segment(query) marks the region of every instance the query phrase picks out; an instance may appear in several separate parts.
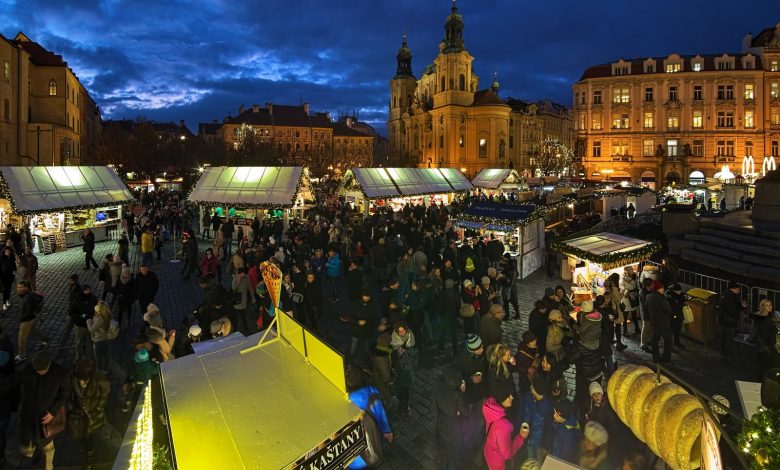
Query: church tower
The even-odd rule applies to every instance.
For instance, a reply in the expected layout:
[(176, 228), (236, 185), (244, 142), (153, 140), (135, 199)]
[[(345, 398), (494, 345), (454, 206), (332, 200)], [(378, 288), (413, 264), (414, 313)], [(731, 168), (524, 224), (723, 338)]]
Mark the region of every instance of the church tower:
[(397, 61), (396, 75), (390, 80), (390, 91), (389, 118), (387, 123), (388, 141), (390, 154), (397, 158), (393, 165), (405, 165), (407, 152), (403, 140), (406, 134), (402, 118), (406, 113), (410, 114), (416, 91), (417, 81), (412, 71), (412, 55), (408, 47), (405, 33), (396, 57)]
[(472, 71), (473, 57), (466, 51), (463, 36), (464, 25), (462, 16), (458, 13), (457, 2), (453, 0), (450, 14), (445, 23), (445, 36), (440, 45), (440, 51), (434, 62), (436, 73), (435, 91), (433, 107), (437, 108), (442, 106), (453, 105), (469, 106), (473, 100), (473, 94), (477, 90), (478, 80)]

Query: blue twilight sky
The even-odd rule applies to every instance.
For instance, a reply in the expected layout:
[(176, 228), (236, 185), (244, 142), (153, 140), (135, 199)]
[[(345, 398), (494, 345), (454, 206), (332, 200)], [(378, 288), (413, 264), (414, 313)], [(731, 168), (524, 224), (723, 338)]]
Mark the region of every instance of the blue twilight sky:
[[(11, 38), (20, 30), (48, 49), (63, 55), (99, 104), (105, 118), (134, 118), (139, 116), (162, 121), (185, 120), (194, 131), (199, 123), (237, 114), (238, 105), (309, 102), (313, 111), (356, 112), (384, 133), (389, 81), (395, 70), (395, 57), (403, 32), (408, 35), (416, 75), (434, 59), (451, 2), (447, 0), (258, 0), (252, 1), (230, 0), (0, 0), (0, 33)], [(457, 3), (465, 24), (464, 37), (467, 50), (475, 57), (474, 67), (483, 88), (489, 85), (494, 70), (498, 72), (502, 96), (529, 99), (548, 98), (571, 105), (571, 87), (587, 66), (630, 57), (665, 56), (673, 52), (682, 54), (740, 52), (742, 37), (780, 22), (780, 0), (657, 0), (649, 3), (630, 0), (577, 1), (569, 0), (461, 0)]]

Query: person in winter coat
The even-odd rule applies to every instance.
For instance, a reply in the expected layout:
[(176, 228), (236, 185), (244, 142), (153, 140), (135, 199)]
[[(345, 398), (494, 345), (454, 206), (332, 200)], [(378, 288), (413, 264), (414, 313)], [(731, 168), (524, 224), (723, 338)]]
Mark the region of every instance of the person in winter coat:
[(603, 425), (608, 432), (616, 430), (619, 423), (617, 416), (610, 405), (602, 387), (599, 382), (592, 382), (589, 387), (589, 391), (590, 401), (588, 406), (584, 410), (582, 422), (586, 423), (591, 421), (595, 421)]
[(351, 259), (349, 263), (346, 275), (346, 282), (349, 302), (353, 302), (359, 299), (365, 286), (365, 276), (363, 270), (358, 264), (357, 260)]
[(670, 290), (665, 292), (665, 297), (672, 310), (672, 317), (671, 328), (674, 344), (674, 346), (683, 350), (685, 349), (680, 340), (681, 332), (684, 320), (683, 308), (686, 303), (685, 294), (684, 296), (681, 285), (676, 283), (671, 286)]
[(218, 282), (222, 283), (221, 263), (218, 257), (215, 256), (212, 248), (207, 248), (204, 256), (201, 262), (201, 270), (204, 276), (211, 278), (216, 278)]
[(549, 323), (549, 317), (546, 304), (540, 300), (535, 302), (535, 308), (529, 313), (529, 330), (536, 335), (538, 352), (542, 355), (546, 350), (547, 331)]
[(500, 344), (502, 341), (502, 333), (501, 326), (505, 313), (502, 305), (496, 303), (490, 306), (490, 308), (486, 315), (482, 316), (480, 323), (480, 334), (486, 347), (489, 347), (495, 344)]
[(5, 247), (0, 255), (0, 279), (2, 282), (3, 295), (2, 302), (3, 300), (2, 310), (5, 311), (10, 307), (10, 300), (11, 290), (15, 283), (15, 273), (17, 269), (16, 260), (16, 256), (12, 248), (8, 247)]
[(511, 388), (507, 387), (497, 391), (483, 403), (482, 409), (486, 428), (486, 437), (483, 449), (483, 454), (489, 470), (504, 470), (513, 468), (512, 459), (528, 440), (529, 434), (532, 430), (522, 428), (517, 435), (513, 436), (513, 425), (506, 413), (506, 409), (512, 406), (514, 399)]
[(458, 369), (451, 367), (445, 370), (434, 386), (433, 396), (436, 413), (436, 436), (439, 452), (439, 468), (443, 470), (457, 470), (462, 462), (463, 452), (467, 447), (463, 428), (467, 425), (467, 413), (464, 394), (465, 390), (465, 383)]
[(577, 462), (579, 455), (579, 449), (582, 438), (582, 433), (576, 416), (574, 404), (569, 399), (565, 398), (555, 403), (553, 415), (553, 438), (550, 450), (550, 454), (568, 462)]
[[(647, 308), (652, 318), (653, 329), (652, 352), (654, 362), (667, 362), (671, 360), (672, 344), (672, 329), (671, 329), (673, 313), (672, 308), (664, 296), (665, 288), (662, 282), (658, 281), (653, 281), (653, 292), (649, 293), (646, 297)], [(659, 355), (659, 347), (658, 343), (662, 338), (664, 342), (663, 356)]]
[(639, 301), (640, 314), (642, 321), (642, 328), (640, 338), (640, 345), (641, 349), (647, 352), (652, 352), (651, 348), (653, 333), (652, 319), (646, 303), (646, 297), (652, 290), (652, 286), (654, 281), (651, 277), (647, 277), (642, 280), (638, 295)]
[(622, 310), (624, 318), (623, 329), (623, 336), (629, 336), (628, 327), (630, 322), (634, 325), (634, 331), (633, 335), (638, 335), (640, 332), (640, 318), (638, 290), (629, 290), (623, 292), (623, 296), (620, 307)]
[(236, 321), (235, 325), (238, 330), (247, 336), (257, 331), (256, 322), (256, 310), (254, 307), (254, 293), (250, 287), (245, 268), (240, 268), (232, 281), (231, 289), (235, 299), (233, 305), (234, 314), (233, 317)]
[[(383, 434), (383, 439), (390, 443), (394, 440), (394, 435), (389, 420), (387, 411), (383, 402), (379, 391), (375, 387), (366, 384), (360, 369), (356, 368), (348, 368), (346, 374), (346, 382), (349, 400), (360, 409), (369, 413), (374, 419), (380, 432)], [(347, 467), (349, 470), (367, 468), (366, 463), (360, 455)], [(372, 436), (366, 436), (370, 440)]]
[(110, 384), (102, 372), (96, 370), (95, 365), (89, 358), (82, 358), (75, 363), (70, 381), (71, 394), (68, 404), (68, 417), (67, 424), (71, 437), (76, 441), (82, 444), (83, 448), (86, 468), (90, 468), (94, 462), (95, 450), (99, 434), (106, 421), (105, 407), (110, 393)]
[(137, 290), (137, 296), (140, 314), (144, 314), (147, 310), (149, 304), (154, 303), (156, 295), (159, 289), (159, 280), (155, 272), (151, 271), (147, 265), (141, 264), (135, 278), (135, 282)]
[(530, 424), (530, 433), (526, 443), (529, 458), (540, 460), (542, 447), (545, 443), (549, 434), (552, 420), (553, 410), (553, 404), (549, 397), (549, 383), (543, 377), (535, 377), (532, 382), (530, 392), (525, 397), (521, 411), (520, 421)]
[(95, 236), (90, 228), (86, 228), (83, 232), (80, 237), (83, 243), (82, 249), (85, 254), (85, 266), (84, 270), (89, 270), (91, 266), (98, 270), (98, 265), (93, 256), (93, 254), (95, 247)]
[(532, 331), (525, 331), (522, 335), (522, 339), (518, 346), (515, 356), (516, 365), (515, 367), (519, 377), (519, 387), (520, 395), (524, 398), (525, 393), (530, 389), (530, 382), (540, 364), (540, 359), (537, 346), (538, 340)]
[(409, 402), (410, 398), (410, 391), (415, 381), (415, 370), (418, 364), (419, 352), (415, 344), (415, 337), (413, 333), (405, 323), (399, 322), (394, 328), (391, 337), (391, 346), (393, 350), (393, 363), (395, 367), (396, 375), (395, 379), (396, 395), (399, 401), (399, 414), (406, 417), (410, 416)]
[(580, 448), (580, 457), (578, 463), (584, 470), (609, 470), (613, 468), (610, 462), (607, 450), (607, 443), (609, 439), (609, 435), (604, 426), (597, 422), (591, 421), (586, 424), (583, 431), (583, 437)]
[(514, 260), (508, 252), (502, 256), (499, 268), (502, 276), (502, 290), (501, 297), (504, 309), (508, 315), (510, 304), (513, 308), (515, 313), (512, 319), (520, 319), (520, 316), (518, 300), (517, 281), (519, 274), (516, 260)]
[(307, 328), (316, 333), (318, 330), (318, 324), (322, 308), (322, 289), (319, 281), (314, 272), (308, 272), (306, 276), (306, 282), (303, 289), (303, 308), (305, 316)]
[(87, 284), (81, 286), (82, 292), (77, 298), (75, 305), (75, 310), (70, 313), (74, 324), (75, 346), (75, 353), (76, 359), (92, 354), (92, 346), (91, 335), (87, 327), (87, 320), (91, 318), (94, 314), (94, 310), (98, 300), (92, 293), (91, 286)]
[(504, 387), (509, 387), (514, 397), (518, 399), (519, 404), (507, 409), (507, 417), (514, 422), (519, 414), (518, 409), (520, 401), (515, 384), (513, 374), (515, 372), (516, 360), (511, 353), (511, 348), (504, 344), (499, 343), (487, 347), (486, 351), (488, 363), (488, 373), (486, 374), (487, 382), (488, 394), (493, 395), (500, 389)]
[(105, 374), (108, 374), (110, 357), (109, 348), (110, 342), (109, 331), (112, 319), (111, 311), (109, 305), (104, 301), (99, 301), (96, 305), (94, 311), (94, 315), (86, 320), (87, 328), (91, 335), (94, 350), (95, 364), (98, 370)]
[(546, 338), (546, 351), (555, 355), (556, 359), (560, 362), (564, 357), (564, 342), (568, 334), (568, 328), (564, 319), (560, 311), (552, 309), (548, 315), (549, 323)]
[(0, 468), (4, 468), (5, 462), (5, 454), (7, 439), (7, 429), (10, 422), (11, 415), (17, 411), (19, 405), (20, 395), (19, 382), (15, 372), (15, 364), (13, 358), (13, 351), (8, 351), (0, 349)]
[(470, 279), (465, 279), (463, 283), (464, 288), (461, 292), (461, 298), (462, 304), (467, 304), (472, 306), (475, 312), (472, 317), (463, 318), (463, 330), (466, 335), (478, 333), (478, 324), (479, 300), (477, 296), (477, 288), (476, 290), (473, 283)]
[(406, 296), (404, 304), (408, 309), (407, 320), (412, 329), (417, 332), (417, 339), (426, 344), (430, 334), (429, 328), (426, 324), (426, 316), (431, 304), (430, 294), (422, 279), (417, 279), (411, 282), (410, 289)]
[(41, 424), (47, 424), (52, 421), (62, 408), (66, 407), (70, 393), (70, 384), (68, 371), (64, 367), (53, 361), (48, 351), (39, 351), (32, 358), (29, 365), (23, 368), (19, 376), (19, 380), (21, 387), (21, 403), (19, 420), (21, 455), (31, 459), (37, 449), (43, 454), (45, 470), (52, 470), (55, 450), (52, 438), (41, 437)]
[(448, 278), (444, 280), (444, 289), (440, 297), (439, 322), (438, 335), (437, 342), (439, 351), (443, 350), (445, 343), (450, 342), (452, 345), (452, 353), (455, 357), (459, 350), (459, 342), (457, 332), (459, 311), (461, 303), (460, 294), (456, 288), (456, 281)]
[[(149, 265), (153, 264), (154, 237), (150, 226), (148, 226), (143, 229), (141, 236), (140, 252), (141, 254), (141, 263)], [(197, 239), (193, 239), (193, 243), (197, 243)]]
[(118, 242), (118, 256), (123, 263), (128, 265), (130, 264), (129, 257), (129, 245), (130, 241), (128, 239), (127, 234), (123, 231), (120, 236)]
[(137, 297), (137, 292), (135, 280), (128, 266), (123, 266), (119, 279), (115, 287), (114, 306), (115, 318), (122, 328), (128, 327), (132, 320), (132, 306)]
[(455, 360), (455, 366), (459, 369), (466, 384), (465, 397), (466, 403), (469, 411), (468, 415), (471, 422), (471, 427), (476, 428), (481, 417), (481, 413), (478, 408), (483, 400), (487, 397), (487, 378), (488, 368), (485, 348), (481, 339), (478, 335), (471, 334), (466, 337), (466, 346), (458, 355)]
[(353, 317), (353, 322), (351, 328), (351, 341), (349, 353), (349, 360), (351, 364), (364, 365), (370, 360), (370, 341), (373, 335), (374, 327), (377, 323), (379, 319), (379, 312), (378, 305), (373, 301), (371, 291), (365, 290), (362, 295), (360, 300), (352, 304), (351, 312)]
[(733, 340), (736, 334), (742, 312), (747, 305), (745, 301), (740, 298), (741, 289), (739, 284), (735, 282), (729, 282), (726, 291), (722, 293), (722, 297), (720, 301), (718, 319), (721, 329), (721, 351), (722, 357), (728, 361), (733, 361)]

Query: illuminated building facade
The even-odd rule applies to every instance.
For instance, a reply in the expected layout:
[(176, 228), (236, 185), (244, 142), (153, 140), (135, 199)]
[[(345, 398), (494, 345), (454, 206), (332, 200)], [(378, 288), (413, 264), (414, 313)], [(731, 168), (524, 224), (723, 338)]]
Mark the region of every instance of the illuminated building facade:
[(725, 164), (738, 171), (745, 156), (752, 155), (759, 166), (766, 155), (777, 156), (780, 143), (780, 24), (762, 31), (755, 37), (749, 34), (744, 38), (741, 53), (655, 57), (617, 61), (588, 68), (574, 87), (574, 117), (577, 135), (577, 154), (582, 171), (588, 178), (654, 182), (660, 185), (673, 181), (680, 183), (700, 183), (720, 172)]

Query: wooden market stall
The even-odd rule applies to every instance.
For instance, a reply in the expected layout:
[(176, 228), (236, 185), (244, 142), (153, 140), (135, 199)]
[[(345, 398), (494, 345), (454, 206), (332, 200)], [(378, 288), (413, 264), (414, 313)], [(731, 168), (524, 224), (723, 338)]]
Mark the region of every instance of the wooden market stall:
[(605, 280), (613, 273), (617, 272), (622, 275), (623, 269), (627, 266), (634, 266), (638, 273), (639, 263), (648, 259), (654, 253), (660, 249), (660, 244), (606, 232), (570, 239), (556, 240), (550, 243), (551, 248), (561, 253), (566, 257), (562, 260), (561, 276), (563, 280), (571, 280), (578, 288), (586, 288), (596, 295), (603, 293)]
[(451, 168), (353, 168), (346, 171), (338, 195), (345, 197), (345, 201), (367, 216), (376, 207), (385, 206), (398, 211), (406, 204), (423, 204), (427, 206), (433, 203), (449, 204), (457, 195), (474, 189), (473, 185), (460, 170)]
[(543, 208), (534, 204), (503, 204), (488, 202), (474, 202), (456, 219), (455, 224), (461, 231), (461, 240), (465, 236), (467, 231), (478, 234), (482, 237), (487, 237), (492, 234), (504, 244), (506, 250), (518, 264), (518, 270), (520, 278), (525, 278), (542, 266), (544, 259), (545, 228)]
[[(284, 312), (278, 311), (275, 327), (248, 337), (235, 333), (227, 337), (193, 344), (194, 354), (160, 364), (160, 377), (163, 397), (153, 415), (164, 413), (169, 424), (167, 437), (174, 468), (183, 469), (213, 468), (314, 469), (329, 470), (342, 469), (366, 448), (365, 435), (361, 418), (363, 412), (347, 399), (344, 357)], [(144, 462), (144, 446), (162, 437), (136, 434), (125, 439), (113, 468), (147, 469), (152, 462)], [(144, 397), (137, 406), (155, 405), (155, 401)]]
[(515, 169), (482, 169), (471, 181), (475, 188), (485, 190), (490, 190), (499, 192), (510, 191), (524, 191), (528, 190), (528, 185)]
[(0, 225), (5, 232), (9, 224), (31, 230), (35, 252), (49, 253), (63, 248), (82, 244), (80, 237), (85, 228), (92, 228), (97, 242), (114, 237), (121, 223), (123, 205), (134, 201), (132, 193), (112, 168), (105, 166), (42, 166), (38, 167), (2, 166), (0, 172)]
[(276, 216), (277, 212), (271, 210), (281, 211), (286, 227), (290, 216), (298, 216), (311, 206), (306, 204), (313, 201), (310, 181), (307, 169), (302, 167), (206, 167), (188, 197), (188, 201), (199, 204), (201, 220), (205, 209), (222, 217), (228, 215), (235, 218), (235, 224), (250, 226), (255, 215), (263, 218)]

